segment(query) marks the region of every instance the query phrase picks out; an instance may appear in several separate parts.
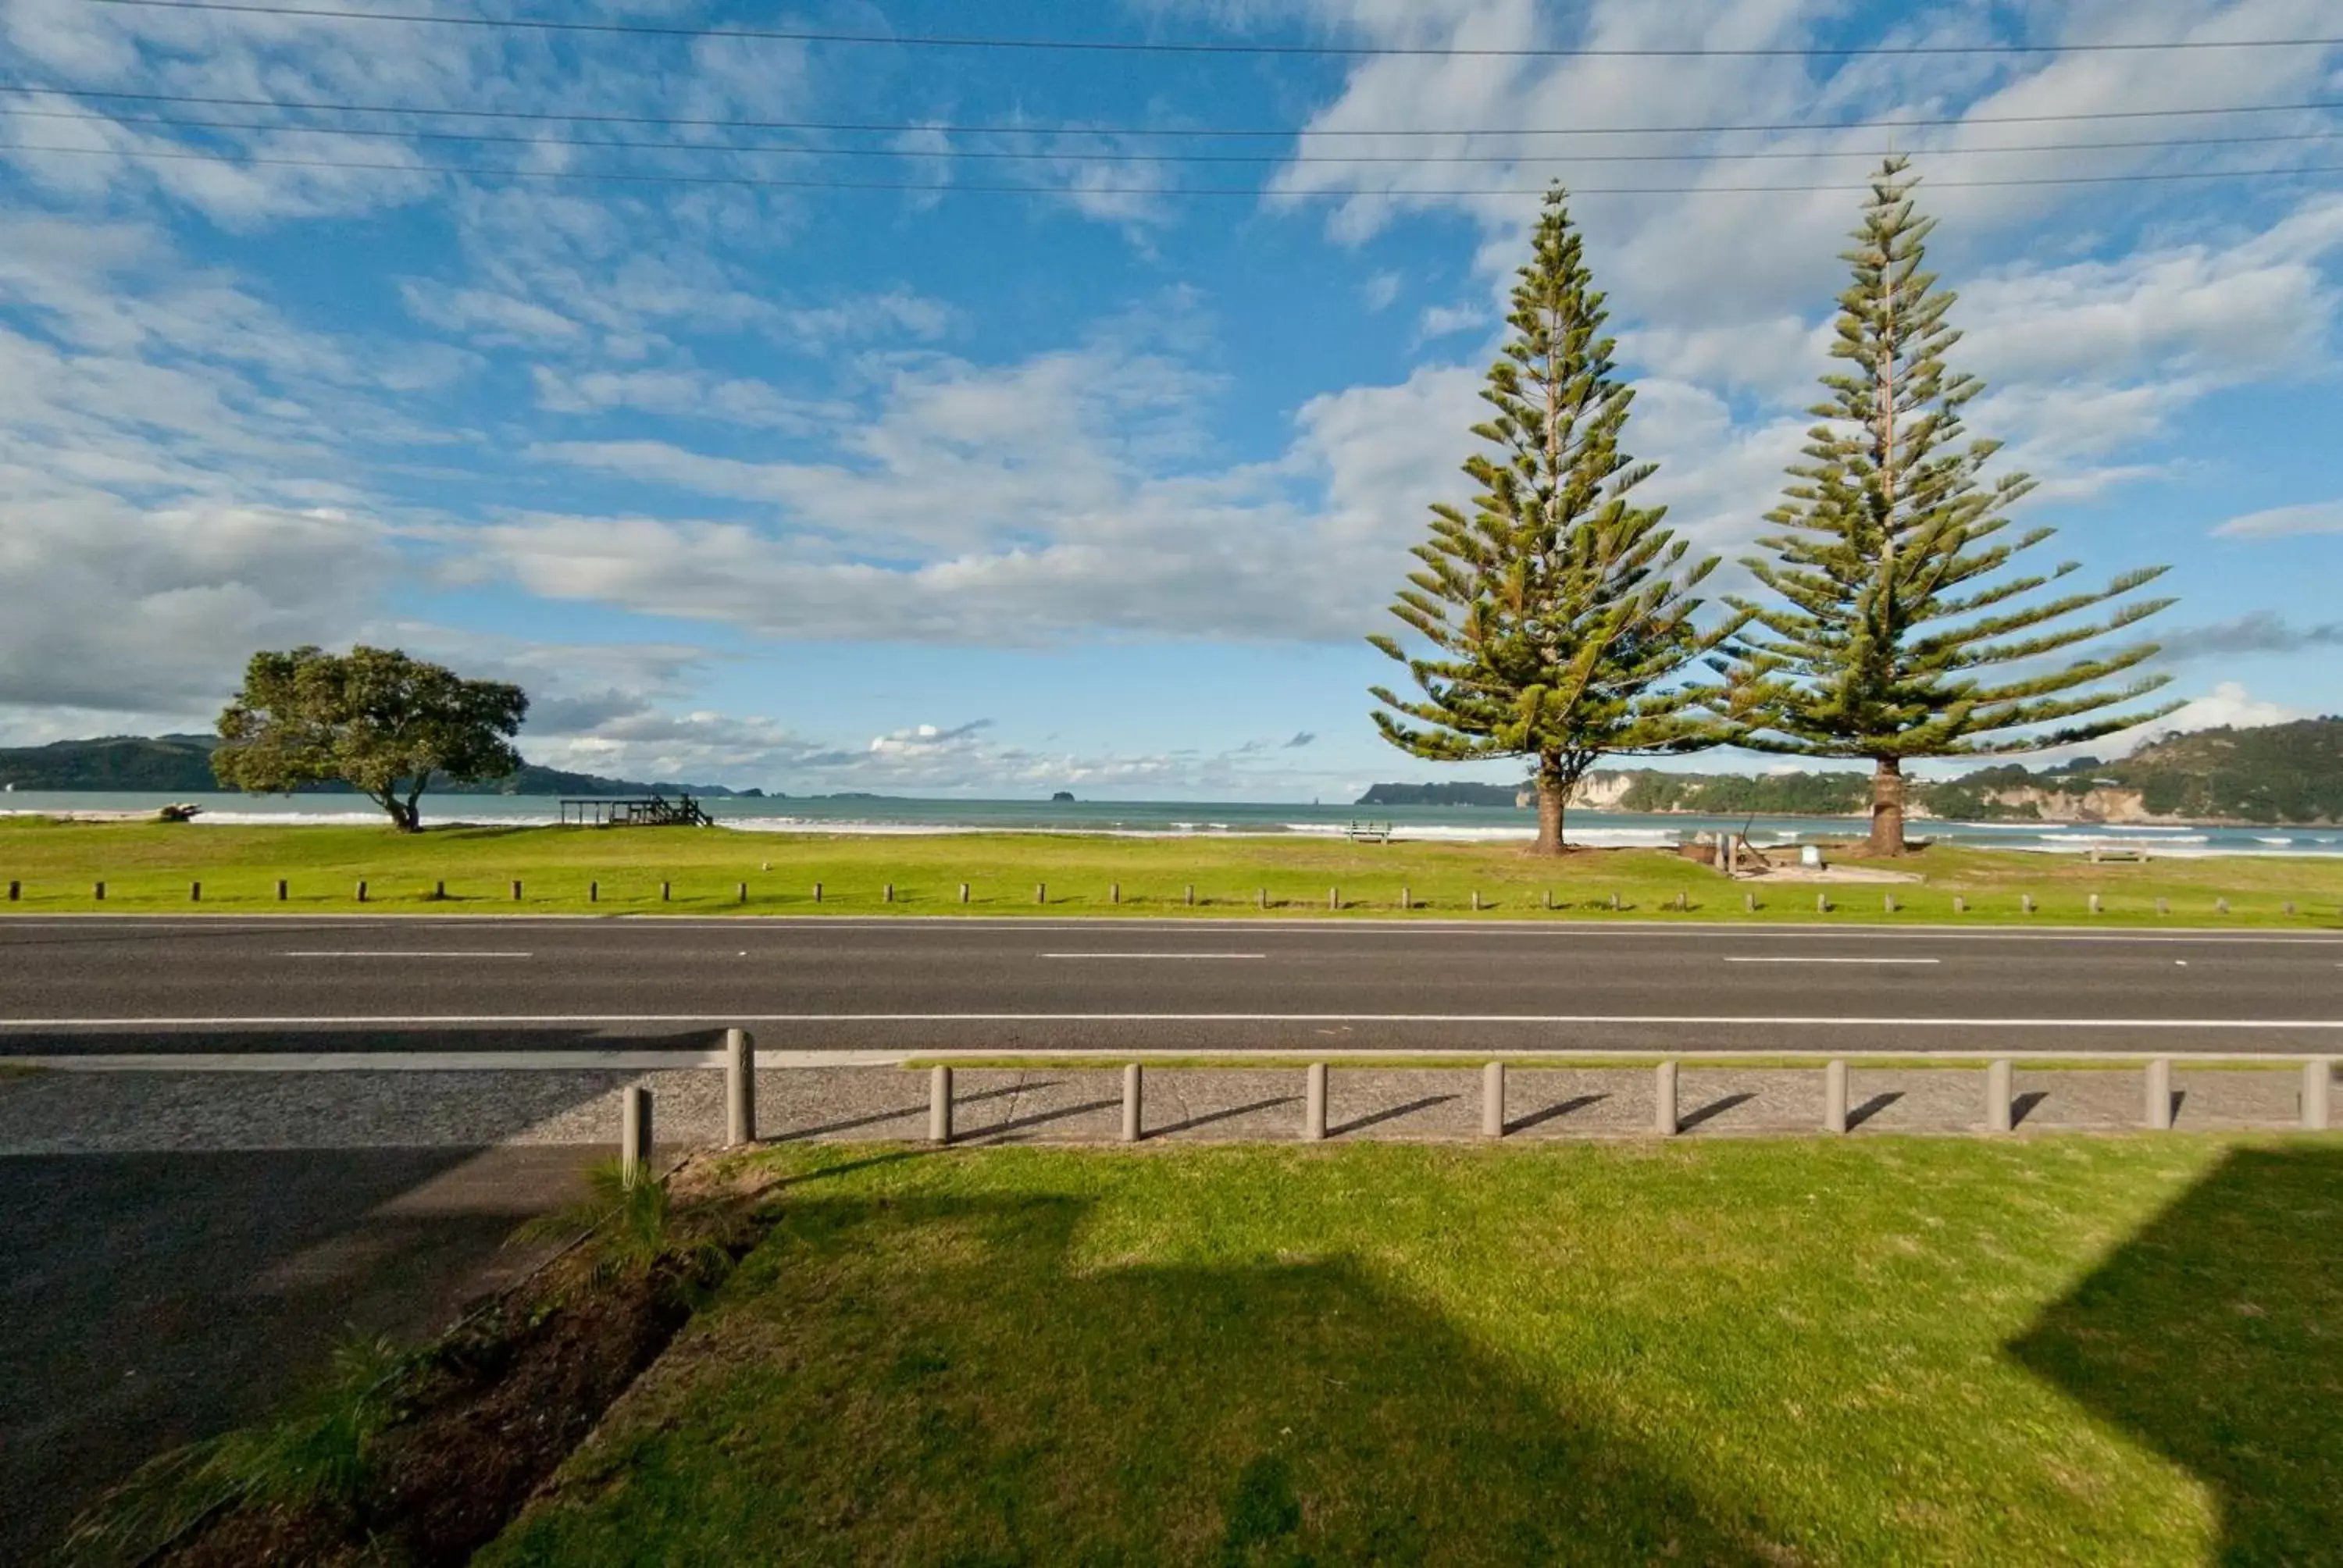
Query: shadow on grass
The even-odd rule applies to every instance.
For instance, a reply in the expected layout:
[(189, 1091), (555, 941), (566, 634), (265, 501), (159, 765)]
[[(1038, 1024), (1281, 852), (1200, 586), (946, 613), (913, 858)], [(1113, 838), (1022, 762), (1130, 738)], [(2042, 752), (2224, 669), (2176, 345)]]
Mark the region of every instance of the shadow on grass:
[(2192, 1473), (2217, 1495), (2222, 1530), (2218, 1561), (2225, 1563), (2335, 1562), (2343, 1536), (2343, 1146), (2308, 1144), (2232, 1151), (2208, 1176), (2157, 1217), (2008, 1347), (2015, 1360), (2093, 1412)]
[(478, 1560), (484, 1563), (1186, 1563), (1246, 1564), (1676, 1561), (1734, 1564), (1784, 1561), (1758, 1511), (1674, 1472), (1592, 1412), (1559, 1407), (1433, 1312), (1383, 1287), (1349, 1260), (1134, 1266), (1070, 1260), (1087, 1203), (1072, 1197), (861, 1201), (813, 1196), (794, 1204), (708, 1315), (637, 1385), (540, 1503)]

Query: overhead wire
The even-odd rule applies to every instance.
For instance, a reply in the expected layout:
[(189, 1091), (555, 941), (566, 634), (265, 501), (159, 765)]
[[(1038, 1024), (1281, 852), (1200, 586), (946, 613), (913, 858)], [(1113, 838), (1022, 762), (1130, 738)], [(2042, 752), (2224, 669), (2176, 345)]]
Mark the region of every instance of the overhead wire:
[[(1873, 149), (1783, 148), (1658, 152), (1562, 152), (1453, 154), (1392, 154), (1166, 153), (1067, 148), (1011, 149), (677, 141), (222, 120), (25, 108), (0, 104), (0, 116), (179, 128), (637, 151), (994, 161), (1181, 165), (1467, 165), (1784, 161), (1877, 156)], [(2244, 136), (2037, 143), (1933, 149), (1931, 156), (2217, 147), (2291, 144), (2343, 138), (2343, 128)], [(1071, 130), (1063, 136), (1095, 135)]]
[(1518, 58), (1845, 58), (1893, 56), (2022, 55), (2319, 47), (2343, 45), (2343, 36), (2075, 41), (2071, 42), (1681, 47), (1589, 45), (1496, 46), (1312, 44), (1220, 40), (1104, 39), (880, 33), (834, 29), (689, 25), (639, 21), (602, 21), (259, 4), (250, 0), (83, 0), (86, 4), (170, 12), (296, 18), (343, 23), (386, 23), (566, 34), (660, 36), (920, 48), (1250, 56)]
[[(127, 160), (201, 161), (236, 166), (302, 167), (534, 180), (945, 194), (999, 194), (1037, 196), (1152, 196), (1292, 197), (1301, 199), (1451, 198), (1543, 195), (1544, 186), (1299, 188), (1287, 190), (1261, 186), (1060, 186), (934, 181), (872, 181), (683, 174), (664, 172), (544, 169), (219, 155), (208, 152), (0, 143), (0, 152), (112, 156)], [(2038, 186), (2097, 186), (2209, 179), (2230, 180), (2343, 173), (2343, 164), (2245, 170), (2137, 171), (2116, 175), (2025, 176), (1930, 180), (1935, 190)], [(1872, 188), (1868, 182), (1832, 184), (1714, 185), (1572, 186), (1572, 196), (1858, 193)]]
[(2343, 110), (2343, 99), (2016, 115), (1877, 117), (1872, 119), (1590, 126), (1376, 127), (1292, 126), (1251, 127), (1112, 125), (1054, 126), (969, 122), (776, 120), (615, 114), (606, 112), (349, 103), (316, 100), (128, 91), (100, 87), (0, 82), (0, 92), (191, 106), (546, 122), (568, 122), (772, 131), (895, 134), (922, 132), (1040, 136), (1069, 131), (1121, 136), (1267, 138), (1272, 137), (1354, 138), (1624, 136), (1758, 133), (2048, 124)]

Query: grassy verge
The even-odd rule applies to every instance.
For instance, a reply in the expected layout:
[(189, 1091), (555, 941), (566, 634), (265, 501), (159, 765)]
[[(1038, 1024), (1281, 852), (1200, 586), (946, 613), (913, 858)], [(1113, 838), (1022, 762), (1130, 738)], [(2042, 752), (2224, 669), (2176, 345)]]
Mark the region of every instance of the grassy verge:
[(2331, 1226), (2343, 1209), (2343, 1146), (2329, 1141), (2177, 1138), (1475, 1150), (1186, 1150), (1147, 1160), (1019, 1149), (946, 1157), (801, 1150), (767, 1157), (787, 1179), (777, 1229), (558, 1474), (554, 1489), (479, 1559), (488, 1564), (809, 1561), (842, 1563), (2313, 1562), (2343, 1538), (2343, 1358), (2332, 1353), (2343, 1286)]
[(1827, 889), (1831, 910), (1819, 912), (1812, 885), (1728, 883), (1705, 868), (1661, 850), (1589, 851), (1550, 863), (1508, 845), (1364, 845), (1276, 839), (1126, 839), (1057, 835), (841, 836), (749, 834), (719, 830), (450, 828), (409, 836), (357, 827), (217, 827), (14, 820), (0, 824), (0, 882), (18, 881), (21, 894), (0, 915), (66, 911), (675, 913), (1241, 916), (1276, 915), (1400, 918), (1403, 893), (1423, 918), (1471, 917), (1475, 895), (1488, 919), (1556, 918), (1760, 921), (2179, 924), (2317, 928), (2343, 925), (2343, 859), (2218, 858), (2094, 865), (2077, 858), (1936, 848), (1898, 864), (1925, 882)]

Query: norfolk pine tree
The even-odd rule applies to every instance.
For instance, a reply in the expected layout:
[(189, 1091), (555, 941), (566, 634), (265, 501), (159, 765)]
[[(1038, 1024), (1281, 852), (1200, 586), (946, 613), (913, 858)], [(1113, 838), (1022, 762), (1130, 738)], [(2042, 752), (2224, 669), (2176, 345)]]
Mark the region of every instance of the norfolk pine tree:
[(2162, 566), (2127, 571), (2096, 590), (2039, 592), (2080, 569), (2072, 560), (2041, 571), (2004, 571), (2014, 558), (2053, 536), (2047, 526), (2013, 534), (2005, 509), (2034, 487), (2022, 473), (1982, 478), (1998, 441), (1963, 441), (1962, 409), (1984, 390), (1977, 378), (1948, 371), (1945, 357), (1960, 337), (1946, 321), (1955, 297), (1921, 268), (1931, 220), (1916, 217), (1904, 158), (1888, 158), (1875, 177), (1856, 241), (1832, 354), (1852, 367), (1821, 378), (1832, 396), (1811, 410), (1819, 420), (1780, 504), (1765, 520), (1786, 531), (1757, 541), (1774, 555), (1745, 563), (1773, 598), (1764, 605), (1728, 600), (1756, 623), (1743, 638), (1745, 658), (1730, 671), (1720, 711), (1738, 721), (1735, 744), (1780, 754), (1872, 759), (1871, 852), (1903, 853), (1906, 759), (2015, 754), (2088, 740), (2160, 717), (2171, 707), (2110, 712), (2166, 685), (2164, 674), (2115, 681), (2157, 652), (2155, 643), (2136, 643), (2049, 666), (2045, 659), (2138, 622), (2174, 601), (2135, 598), (2097, 621), (2077, 618), (2161, 577)]
[(1513, 332), (1481, 395), (1497, 412), (1472, 432), (1499, 451), (1472, 455), (1463, 470), (1482, 487), (1471, 514), (1443, 503), (1392, 613), (1432, 646), (1429, 657), (1413, 658), (1388, 635), (1368, 640), (1408, 668), (1423, 698), (1408, 701), (1377, 686), (1374, 720), (1386, 740), (1416, 756), (1447, 762), (1515, 756), (1533, 759), (1539, 816), (1538, 853), (1563, 854), (1566, 799), (1585, 772), (1604, 755), (1679, 753), (1714, 744), (1722, 731), (1694, 690), (1673, 683), (1684, 669), (1725, 643), (1734, 628), (1698, 630), (1692, 590), (1717, 564), (1714, 558), (1685, 567), (1687, 545), (1661, 526), (1664, 508), (1633, 506), (1628, 494), (1654, 470), (1619, 449), (1634, 391), (1614, 377), (1604, 296), (1594, 290), (1560, 187), (1547, 194), (1529, 264), (1520, 268), (1508, 318)]

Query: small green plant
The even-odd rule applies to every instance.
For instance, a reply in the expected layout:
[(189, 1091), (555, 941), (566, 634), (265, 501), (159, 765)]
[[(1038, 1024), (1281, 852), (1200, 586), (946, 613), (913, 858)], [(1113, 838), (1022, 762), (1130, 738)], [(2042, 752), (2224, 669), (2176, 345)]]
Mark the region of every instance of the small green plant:
[(678, 1234), (668, 1181), (645, 1172), (629, 1173), (620, 1161), (609, 1160), (588, 1170), (588, 1196), (573, 1205), (531, 1219), (517, 1228), (508, 1240), (508, 1246), (569, 1240), (584, 1232), (583, 1247), (591, 1255), (590, 1279), (598, 1285), (618, 1278), (644, 1279), (663, 1261), (674, 1261), (687, 1276), (698, 1276), (728, 1260), (723, 1249), (710, 1239), (685, 1240)]
[(245, 1502), (288, 1508), (318, 1504), (348, 1510), (365, 1489), (373, 1442), (397, 1412), (397, 1386), (415, 1361), (384, 1336), (365, 1337), (353, 1330), (333, 1348), (325, 1374), (278, 1416), (266, 1422), (232, 1430), (156, 1457), (101, 1499), (75, 1523), (61, 1555), (73, 1564), (141, 1562), (221, 1508)]

